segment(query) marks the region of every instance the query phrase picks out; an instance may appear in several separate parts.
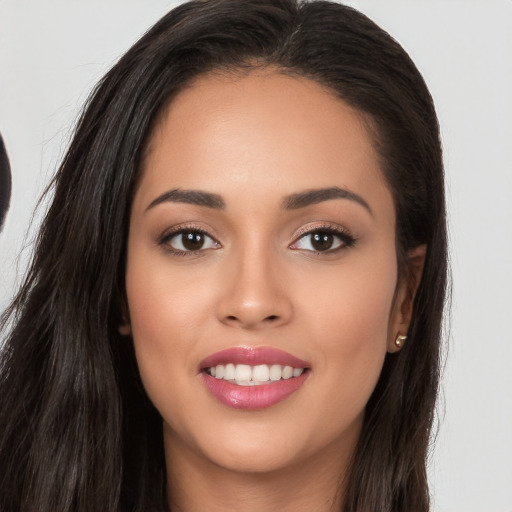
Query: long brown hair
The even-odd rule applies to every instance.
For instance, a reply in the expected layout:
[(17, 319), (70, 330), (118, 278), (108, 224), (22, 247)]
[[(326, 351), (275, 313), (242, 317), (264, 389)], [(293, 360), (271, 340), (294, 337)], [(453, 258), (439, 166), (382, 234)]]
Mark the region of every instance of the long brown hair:
[(0, 231), (1, 231), (10, 202), (11, 186), (11, 176), (9, 160), (7, 154), (2, 136), (0, 135)]
[(274, 0), (199, 0), (182, 4), (167, 14), (121, 58), (96, 88), (85, 107), (69, 149), (48, 193), (54, 196), (38, 238), (34, 257), (23, 286), (2, 321), (5, 340), (0, 362), (0, 507), (1, 511), (61, 512), (166, 510), (165, 471), (160, 418), (142, 388), (131, 345), (117, 334), (123, 297), (127, 230), (132, 198), (146, 141), (162, 108), (196, 76), (211, 71), (271, 66), (317, 81), (364, 114), (369, 121), (382, 164), (382, 170), (393, 193), (397, 215), (397, 261), (402, 270), (406, 251), (422, 243), (428, 246), (423, 277), (417, 294), (408, 342), (400, 353), (387, 355), (380, 379), (368, 404), (363, 429), (350, 471), (344, 512), (428, 512), (429, 506), (426, 461), (438, 387), (440, 341), (447, 272), (446, 232), (443, 172), (438, 125), (432, 99), (418, 70), (401, 46), (368, 18), (352, 8), (324, 1)]

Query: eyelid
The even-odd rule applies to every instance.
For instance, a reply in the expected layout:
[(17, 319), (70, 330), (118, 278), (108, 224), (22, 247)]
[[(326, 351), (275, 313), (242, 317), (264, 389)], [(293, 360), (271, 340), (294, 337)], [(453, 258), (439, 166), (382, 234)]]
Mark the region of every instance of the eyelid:
[[(318, 224), (304, 226), (300, 228), (293, 238), (294, 240), (289, 247), (295, 250), (300, 250), (313, 253), (320, 255), (324, 255), (333, 254), (341, 250), (353, 247), (357, 241), (357, 238), (346, 228), (338, 224), (324, 221)], [(339, 247), (322, 251), (317, 251), (309, 249), (294, 248), (293, 245), (297, 244), (300, 240), (306, 236), (314, 234), (319, 232), (326, 232), (338, 237), (342, 242)]]
[(326, 221), (322, 221), (318, 223), (308, 224), (303, 226), (295, 233), (293, 237), (295, 241), (302, 237), (302, 236), (320, 231), (326, 231), (331, 232), (334, 234), (347, 235), (352, 236), (351, 232), (346, 228), (336, 223)]
[(157, 244), (164, 247), (165, 250), (171, 252), (172, 254), (186, 256), (197, 255), (213, 248), (208, 248), (204, 249), (202, 248), (195, 251), (189, 250), (182, 250), (173, 248), (168, 242), (181, 233), (190, 232), (199, 233), (211, 239), (219, 247), (215, 247), (215, 249), (222, 247), (219, 241), (205, 228), (193, 223), (186, 223), (177, 225), (165, 230), (157, 239)]
[[(309, 224), (300, 228), (293, 236), (293, 242), (288, 246), (293, 250), (302, 251), (326, 256), (351, 247), (355, 244), (357, 240), (348, 229), (338, 224), (325, 221), (315, 224)], [(157, 244), (163, 247), (167, 251), (175, 255), (185, 256), (198, 255), (209, 250), (221, 248), (222, 244), (211, 234), (209, 230), (199, 225), (192, 223), (183, 223), (171, 227), (165, 230), (157, 239)], [(187, 232), (194, 232), (202, 234), (212, 240), (216, 245), (216, 247), (201, 248), (196, 250), (183, 250), (172, 247), (169, 243), (174, 237)], [(313, 249), (309, 249), (294, 247), (302, 238), (320, 232), (328, 233), (337, 237), (341, 242), (339, 246), (332, 249), (327, 249), (323, 251), (316, 251)]]

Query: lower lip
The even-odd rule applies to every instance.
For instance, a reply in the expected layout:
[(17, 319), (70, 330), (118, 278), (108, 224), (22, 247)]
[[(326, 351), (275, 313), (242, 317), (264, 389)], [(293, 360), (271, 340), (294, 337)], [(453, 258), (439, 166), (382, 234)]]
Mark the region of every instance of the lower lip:
[(287, 398), (302, 386), (309, 374), (309, 371), (305, 371), (300, 376), (281, 380), (267, 384), (251, 386), (240, 386), (229, 382), (223, 379), (217, 379), (204, 372), (202, 374), (204, 383), (213, 396), (223, 404), (236, 409), (253, 410), (264, 409), (272, 406), (282, 401)]

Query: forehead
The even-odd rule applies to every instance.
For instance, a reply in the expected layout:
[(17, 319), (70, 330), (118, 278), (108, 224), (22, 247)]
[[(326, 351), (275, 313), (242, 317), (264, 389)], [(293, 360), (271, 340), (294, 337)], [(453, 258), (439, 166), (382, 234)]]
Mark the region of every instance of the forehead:
[(211, 74), (202, 76), (177, 95), (162, 114), (150, 138), (142, 171), (141, 191), (150, 195), (158, 192), (156, 188), (196, 188), (222, 193), (225, 186), (246, 185), (255, 191), (265, 188), (284, 194), (292, 193), (294, 188), (316, 188), (337, 185), (359, 190), (371, 183), (387, 189), (368, 127), (362, 114), (337, 97), (330, 90), (307, 78), (292, 76), (273, 70), (258, 70), (242, 74)]

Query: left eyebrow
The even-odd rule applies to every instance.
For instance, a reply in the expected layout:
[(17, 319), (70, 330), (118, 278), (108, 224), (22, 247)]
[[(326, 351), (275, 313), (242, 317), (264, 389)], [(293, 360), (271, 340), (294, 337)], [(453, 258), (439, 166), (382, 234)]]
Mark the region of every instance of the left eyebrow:
[(203, 191), (196, 190), (172, 189), (159, 196), (149, 204), (145, 211), (146, 211), (164, 202), (174, 202), (190, 204), (220, 210), (225, 208), (225, 203), (223, 199), (220, 195)]
[(355, 202), (362, 206), (373, 216), (373, 212), (370, 206), (362, 197), (355, 193), (348, 190), (337, 187), (327, 187), (329, 188), (312, 189), (290, 195), (284, 198), (282, 205), (282, 208), (286, 210), (293, 210), (302, 208), (333, 199), (346, 199)]

